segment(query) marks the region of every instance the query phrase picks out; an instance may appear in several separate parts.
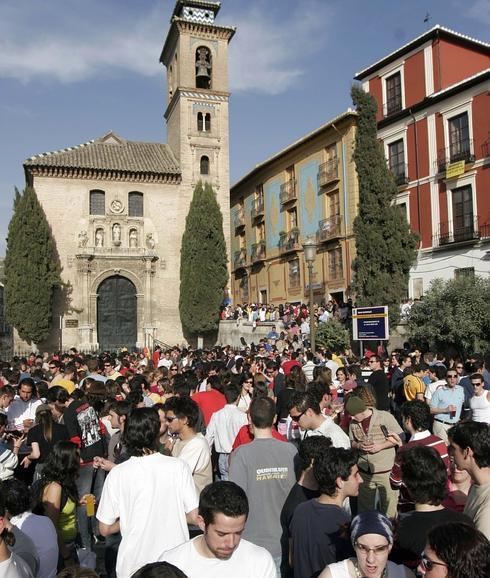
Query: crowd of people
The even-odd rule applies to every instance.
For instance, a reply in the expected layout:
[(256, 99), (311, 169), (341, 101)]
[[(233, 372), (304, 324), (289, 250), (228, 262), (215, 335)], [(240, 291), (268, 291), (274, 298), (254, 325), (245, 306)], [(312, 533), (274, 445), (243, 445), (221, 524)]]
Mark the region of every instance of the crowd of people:
[(408, 347), (387, 355), (384, 350), (366, 351), (363, 359), (319, 347), (313, 352), (282, 334), (236, 350), (228, 346), (204, 350), (156, 347), (154, 352), (81, 355), (75, 348), (66, 353), (35, 355), (0, 364), (0, 578), (225, 578), (324, 578), (371, 577), (484, 578), (490, 576), (490, 358), (475, 354), (460, 359)]

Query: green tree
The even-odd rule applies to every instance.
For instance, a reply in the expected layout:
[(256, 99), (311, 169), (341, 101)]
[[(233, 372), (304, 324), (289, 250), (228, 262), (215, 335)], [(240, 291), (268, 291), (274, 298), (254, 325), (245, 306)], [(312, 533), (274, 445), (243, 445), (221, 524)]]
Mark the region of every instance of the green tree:
[(195, 189), (186, 220), (186, 225), (182, 240), (181, 253), (179, 310), (182, 324), (185, 333), (190, 336), (205, 336), (217, 330), (219, 322), (219, 309), (228, 279), (226, 243), (224, 238), (222, 214), (211, 185), (199, 182)]
[(327, 322), (319, 323), (316, 334), (316, 343), (324, 347), (330, 351), (344, 350), (350, 347), (350, 338), (349, 333), (340, 322), (335, 319), (332, 319)]
[(358, 120), (354, 157), (359, 181), (359, 212), (354, 222), (354, 230), (356, 246), (356, 256), (353, 263), (353, 277), (352, 288), (356, 295), (356, 301), (359, 306), (389, 305), (390, 321), (393, 327), (399, 320), (399, 305), (406, 295), (410, 268), (415, 261), (418, 236), (411, 231), (405, 215), (394, 202), (397, 192), (397, 187), (393, 176), (387, 165), (382, 146), (377, 140), (376, 125), (376, 117), (377, 105), (374, 97), (355, 85), (351, 93), (353, 101), (357, 108)]
[(29, 342), (39, 343), (47, 338), (51, 329), (54, 292), (61, 284), (59, 260), (54, 239), (43, 209), (33, 188), (27, 187), (22, 194), (15, 192), (13, 215), (9, 224), (5, 265), (5, 309), (7, 321), (16, 328), (21, 338)]
[(479, 277), (460, 277), (456, 279), (445, 281), (441, 279), (434, 280), (422, 300), (415, 302), (411, 309), (408, 319), (408, 330), (410, 341), (419, 346), (424, 346), (433, 351), (441, 351), (457, 353), (462, 356), (475, 351), (486, 353), (490, 348), (490, 279)]

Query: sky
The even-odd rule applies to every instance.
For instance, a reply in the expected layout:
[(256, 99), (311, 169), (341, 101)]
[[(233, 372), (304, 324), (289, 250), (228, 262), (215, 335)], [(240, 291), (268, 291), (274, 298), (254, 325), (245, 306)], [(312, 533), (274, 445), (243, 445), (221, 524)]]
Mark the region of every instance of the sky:
[[(15, 187), (24, 188), (23, 161), (33, 155), (87, 142), (112, 130), (128, 140), (167, 142), (163, 114), (165, 107), (165, 70), (159, 61), (175, 0), (0, 0), (0, 258), (5, 252), (5, 243)], [(488, 42), (490, 26), (490, 0), (223, 0), (216, 23), (238, 27), (230, 46), (230, 166), (232, 183), (237, 181), (260, 162), (352, 106), (349, 94), (356, 73), (437, 24)], [(427, 12), (431, 19), (424, 23)]]

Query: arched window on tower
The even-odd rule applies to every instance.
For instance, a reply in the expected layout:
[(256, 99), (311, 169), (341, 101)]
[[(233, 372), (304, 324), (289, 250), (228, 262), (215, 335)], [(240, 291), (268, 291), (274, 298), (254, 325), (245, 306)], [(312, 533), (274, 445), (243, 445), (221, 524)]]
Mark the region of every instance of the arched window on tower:
[(204, 116), (204, 128), (205, 132), (210, 132), (211, 130), (211, 115), (210, 113), (206, 113)]
[(211, 52), (207, 47), (201, 46), (196, 51), (196, 59), (195, 63), (196, 77), (196, 87), (199, 88), (207, 89), (211, 88), (212, 65), (211, 58)]
[(208, 175), (209, 173), (209, 157), (204, 155), (205, 156), (201, 156), (200, 161), (200, 174), (203, 175)]

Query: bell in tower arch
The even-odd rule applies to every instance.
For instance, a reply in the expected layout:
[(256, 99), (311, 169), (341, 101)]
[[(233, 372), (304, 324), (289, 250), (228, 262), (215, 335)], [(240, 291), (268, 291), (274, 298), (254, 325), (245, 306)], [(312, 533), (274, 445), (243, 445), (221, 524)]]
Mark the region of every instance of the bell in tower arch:
[(196, 52), (196, 62), (195, 66), (196, 70), (196, 87), (199, 88), (209, 89), (211, 86), (211, 72), (212, 68), (211, 61), (211, 54), (209, 49), (205, 47), (199, 47)]

